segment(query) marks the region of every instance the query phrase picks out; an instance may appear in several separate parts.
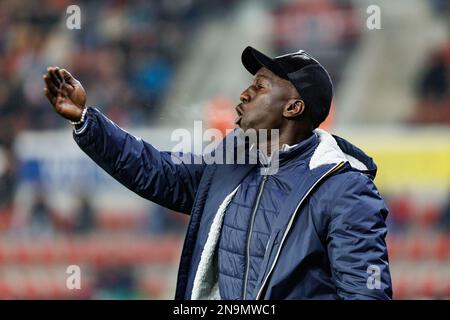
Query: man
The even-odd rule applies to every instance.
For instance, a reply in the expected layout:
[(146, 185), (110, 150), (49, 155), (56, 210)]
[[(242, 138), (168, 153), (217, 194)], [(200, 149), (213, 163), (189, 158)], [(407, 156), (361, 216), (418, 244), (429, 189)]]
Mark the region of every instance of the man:
[(258, 129), (279, 130), (279, 145), (269, 155), (278, 154), (278, 168), (275, 174), (265, 175), (260, 169), (262, 163), (226, 165), (191, 162), (170, 152), (160, 152), (149, 144), (125, 132), (95, 109), (85, 107), (86, 95), (80, 83), (66, 70), (52, 67), (44, 77), (46, 85), (45, 94), (59, 114), (74, 124), (74, 139), (86, 154), (122, 184), (143, 197), (177, 211), (191, 215), (180, 263), (176, 293), (176, 299), (390, 299), (392, 295), (391, 283), (385, 239), (386, 231), (385, 219), (388, 211), (373, 182), (377, 169), (373, 161), (359, 149), (345, 140), (317, 128), (328, 115), (332, 97), (332, 84), (329, 75), (320, 63), (304, 51), (289, 54), (272, 59), (250, 46), (242, 52), (242, 62), (246, 69), (255, 76), (253, 82), (240, 96), (241, 103), (236, 107), (238, 117), (236, 122), (243, 130)]

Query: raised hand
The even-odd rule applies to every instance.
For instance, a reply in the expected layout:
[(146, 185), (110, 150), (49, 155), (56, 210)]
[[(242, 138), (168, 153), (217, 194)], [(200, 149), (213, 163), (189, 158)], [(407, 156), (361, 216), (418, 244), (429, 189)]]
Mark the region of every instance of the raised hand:
[(67, 119), (75, 122), (80, 120), (86, 103), (86, 93), (80, 82), (73, 77), (67, 70), (56, 67), (49, 67), (46, 74), (43, 77), (45, 84), (44, 93), (58, 114)]

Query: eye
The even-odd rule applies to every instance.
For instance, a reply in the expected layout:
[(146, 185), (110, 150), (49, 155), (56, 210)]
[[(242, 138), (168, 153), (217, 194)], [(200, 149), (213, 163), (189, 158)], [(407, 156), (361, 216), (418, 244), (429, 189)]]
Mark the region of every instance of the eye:
[(260, 84), (257, 84), (257, 88), (260, 89), (264, 89), (265, 88), (264, 85)]

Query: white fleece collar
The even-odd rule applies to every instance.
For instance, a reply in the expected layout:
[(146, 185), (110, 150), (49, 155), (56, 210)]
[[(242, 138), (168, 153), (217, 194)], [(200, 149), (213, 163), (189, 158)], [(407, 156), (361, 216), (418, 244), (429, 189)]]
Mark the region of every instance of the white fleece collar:
[(326, 131), (321, 129), (315, 129), (314, 132), (319, 138), (319, 143), (310, 160), (309, 167), (311, 170), (326, 164), (336, 164), (342, 162), (342, 161), (349, 162), (352, 167), (359, 170), (368, 170), (367, 166), (357, 159), (350, 155), (346, 154), (341, 150), (336, 141), (332, 135)]
[(192, 300), (221, 300), (220, 296), (218, 278), (217, 247), (222, 227), (223, 219), (227, 208), (240, 186), (239, 185), (227, 196), (219, 207), (212, 222), (205, 245), (203, 249), (198, 267), (195, 275), (191, 297)]

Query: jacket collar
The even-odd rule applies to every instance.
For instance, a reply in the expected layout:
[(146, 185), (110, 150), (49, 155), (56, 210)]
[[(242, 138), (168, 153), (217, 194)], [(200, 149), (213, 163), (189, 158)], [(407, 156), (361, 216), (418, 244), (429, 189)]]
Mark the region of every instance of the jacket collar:
[(309, 163), (309, 167), (311, 170), (327, 164), (335, 164), (344, 161), (349, 163), (352, 168), (368, 175), (373, 179), (375, 176), (377, 171), (377, 167), (373, 159), (366, 154), (361, 150), (343, 138), (333, 135), (322, 129), (317, 129), (313, 131), (319, 137), (319, 143), (313, 154)]
[(318, 139), (317, 135), (313, 133), (306, 139), (296, 144), (292, 145), (283, 144), (279, 151), (275, 151), (272, 156), (268, 157), (262, 152), (258, 150), (258, 158), (259, 164), (263, 166), (268, 164), (271, 166), (275, 165), (277, 161), (280, 167), (285, 163), (292, 159), (299, 157), (303, 160), (307, 159), (312, 153), (318, 144)]
[(311, 171), (322, 166), (339, 163), (343, 161), (348, 163), (354, 169), (366, 174), (371, 178), (374, 179), (377, 171), (377, 167), (372, 158), (370, 157), (361, 150), (343, 138), (333, 135), (322, 129), (315, 129), (310, 137), (294, 145), (290, 145), (284, 144), (278, 153), (268, 157), (262, 152), (258, 152), (258, 160), (261, 165), (266, 165), (274, 166), (278, 160), (278, 165), (281, 166), (290, 160), (295, 158), (301, 160), (309, 161), (308, 166)]

